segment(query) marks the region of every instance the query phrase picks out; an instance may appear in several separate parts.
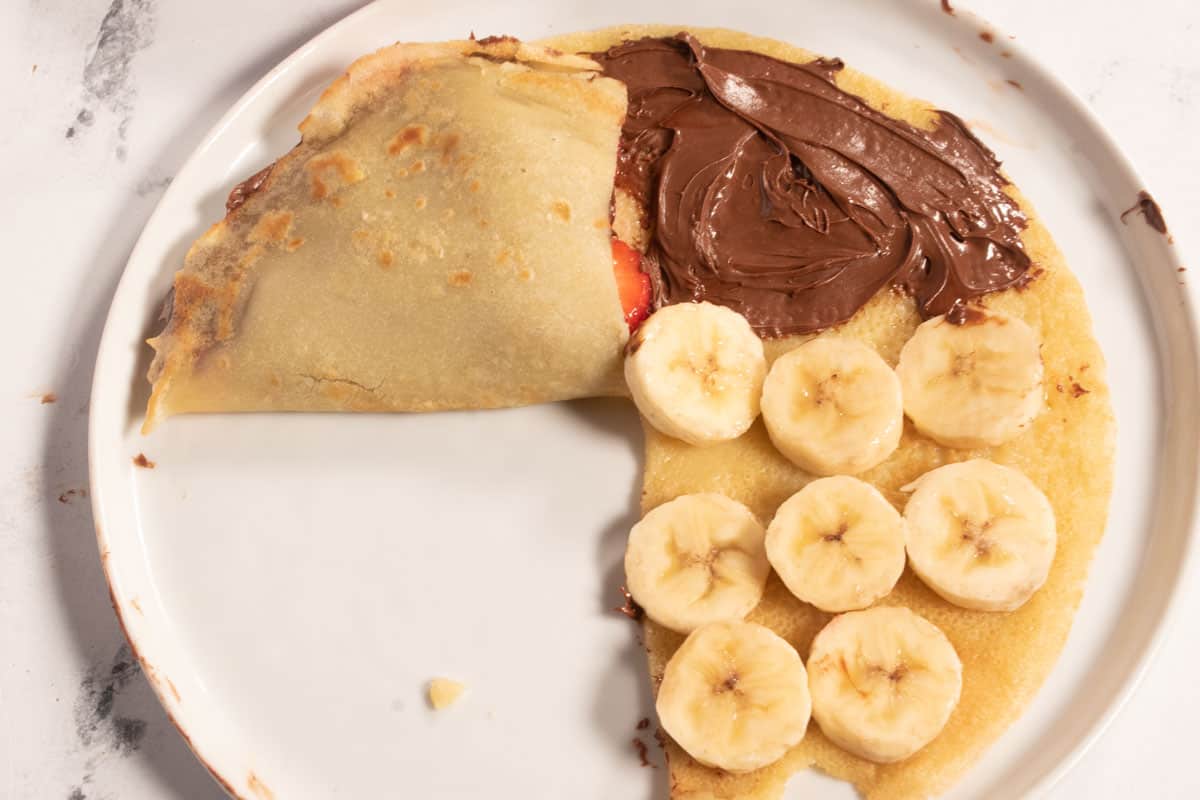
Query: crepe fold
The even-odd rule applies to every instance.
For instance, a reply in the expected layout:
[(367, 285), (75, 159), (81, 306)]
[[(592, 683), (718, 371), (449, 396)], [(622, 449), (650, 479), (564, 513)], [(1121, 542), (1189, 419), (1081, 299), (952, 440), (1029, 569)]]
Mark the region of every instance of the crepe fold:
[(502, 38), (429, 44), (397, 44), (360, 59), (326, 90), (300, 127), (302, 139), (292, 151), (232, 191), (227, 216), (194, 242), (175, 278), (164, 331), (149, 342), (157, 353), (148, 376), (153, 385), (144, 431), (169, 415), (190, 412), (259, 411), (406, 411), (501, 407), (623, 392), (619, 358), (628, 335), (612, 271), (609, 213), (620, 125), (627, 105), (624, 84), (599, 76), (592, 60)]

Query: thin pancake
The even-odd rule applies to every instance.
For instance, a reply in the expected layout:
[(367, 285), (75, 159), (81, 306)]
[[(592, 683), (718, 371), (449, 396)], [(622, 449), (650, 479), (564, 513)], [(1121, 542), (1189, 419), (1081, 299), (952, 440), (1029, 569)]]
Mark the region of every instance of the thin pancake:
[(628, 336), (613, 278), (608, 214), (619, 129), (626, 108), (623, 84), (597, 75), (592, 61), (502, 39), (425, 45), (397, 44), (359, 60), (325, 92), (301, 127), (302, 140), (290, 153), (230, 195), (230, 212), (193, 245), (176, 279), (167, 328), (151, 343), (156, 350), (146, 430), (169, 414), (212, 411), (351, 410), (405, 411), (496, 407), (620, 393), (620, 351)]
[[(883, 603), (906, 605), (944, 629), (964, 661), (962, 700), (941, 735), (911, 759), (887, 766), (874, 765), (831, 745), (812, 724), (804, 741), (774, 766), (744, 775), (732, 775), (698, 765), (671, 741), (667, 741), (672, 797), (760, 800), (779, 797), (790, 774), (811, 766), (850, 781), (869, 798), (927, 797), (945, 790), (966, 772), (1027, 705), (1059, 656), (1081, 597), (1090, 560), (1103, 531), (1111, 487), (1114, 429), (1103, 358), (1095, 341), (1081, 288), (1029, 203), (1013, 192), (1031, 221), (1021, 239), (1041, 275), (1024, 289), (988, 295), (986, 305), (1024, 318), (1041, 336), (1048, 388), (1046, 407), (1030, 431), (1003, 447), (971, 451), (940, 448), (907, 426), (898, 452), (864, 476), (900, 508), (905, 500), (899, 488), (928, 470), (948, 462), (983, 456), (1021, 469), (1048, 495), (1058, 519), (1058, 554), (1047, 582), (1019, 612), (999, 614), (961, 610), (938, 598), (908, 572)], [(647, 428), (643, 512), (684, 493), (716, 491), (742, 501), (766, 522), (785, 499), (812, 479), (773, 449), (760, 422), (737, 441), (706, 449), (690, 447)], [(921, 319), (911, 298), (884, 290), (836, 332), (868, 343), (892, 364)], [(748, 617), (783, 634), (806, 658), (812, 638), (830, 617), (796, 600), (773, 575), (762, 604)], [(880, 110), (918, 126), (930, 124), (932, 107), (904, 96), (849, 68), (838, 74), (837, 84)], [(625, 27), (565, 36), (547, 43), (571, 52), (597, 52), (628, 38), (674, 35), (679, 27)], [(792, 61), (810, 61), (815, 55), (782, 43), (728, 31), (688, 29), (707, 45), (752, 50)], [(644, 632), (654, 686), (682, 637), (647, 621)], [(767, 342), (772, 360), (805, 340), (801, 336)]]

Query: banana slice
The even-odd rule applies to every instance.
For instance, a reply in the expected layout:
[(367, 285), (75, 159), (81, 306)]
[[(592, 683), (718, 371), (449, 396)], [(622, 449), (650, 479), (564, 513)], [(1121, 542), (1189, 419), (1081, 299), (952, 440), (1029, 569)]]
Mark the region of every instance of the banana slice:
[(625, 558), (626, 588), (653, 621), (678, 632), (686, 634), (704, 623), (743, 619), (761, 600), (770, 568), (764, 548), (765, 533), (760, 523), (745, 506), (718, 493), (683, 495), (650, 511), (630, 532)]
[(697, 446), (735, 439), (747, 430), (759, 414), (759, 404), (766, 367), (763, 344), (744, 317), (727, 308), (705, 302), (676, 304), (659, 309), (635, 331), (629, 343), (624, 366), (625, 377), (634, 402), (644, 418), (658, 431)]
[(898, 446), (903, 424), (901, 385), (895, 373), (873, 349), (856, 341), (833, 337), (815, 338), (777, 359), (765, 380), (762, 399), (762, 415), (772, 442), (779, 451), (804, 470), (819, 475), (858, 474), (884, 461)]
[(879, 764), (902, 760), (922, 748), (940, 733), (958, 702), (962, 684), (962, 666), (954, 647), (936, 626), (904, 607), (879, 607), (836, 616), (814, 639), (807, 664), (814, 716), (825, 736), (847, 751)]
[(913, 492), (904, 510), (908, 556), (914, 572), (939, 595), (950, 602), (966, 608), (989, 611), (1010, 611), (1022, 606), (1046, 580), (1056, 551), (1056, 524), (1053, 509), (1044, 494), (1021, 471), (980, 459), (938, 467), (902, 489)]
[(905, 561), (904, 520), (880, 492), (861, 480), (846, 476), (833, 476), (811, 482), (781, 505), (766, 532), (766, 551), (768, 560), (789, 590), (799, 599), (825, 611), (834, 613), (865, 608), (889, 593), (903, 572)]
[(936, 317), (921, 324), (902, 350), (896, 370), (903, 387), (904, 410), (920, 432), (945, 446), (960, 448), (995, 446), (1010, 440), (1029, 427), (1043, 406), (1043, 368), (1037, 334), (1022, 320), (1000, 312), (971, 309), (966, 322), (958, 325), (948, 322), (945, 317)]
[(804, 738), (812, 709), (808, 677), (800, 657), (793, 646), (764, 626), (743, 622), (725, 622), (706, 625), (694, 631), (667, 663), (657, 696), (656, 709), (663, 728), (684, 750), (700, 763), (732, 772), (743, 772), (761, 768), (777, 760)]

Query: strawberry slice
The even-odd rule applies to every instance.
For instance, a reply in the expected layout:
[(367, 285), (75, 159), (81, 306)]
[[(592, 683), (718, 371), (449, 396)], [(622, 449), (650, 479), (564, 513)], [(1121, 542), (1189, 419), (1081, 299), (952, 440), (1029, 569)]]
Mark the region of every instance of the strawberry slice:
[(614, 237), (612, 243), (613, 270), (625, 319), (632, 333), (649, 314), (651, 298), (651, 288), (649, 278), (640, 268), (641, 254)]

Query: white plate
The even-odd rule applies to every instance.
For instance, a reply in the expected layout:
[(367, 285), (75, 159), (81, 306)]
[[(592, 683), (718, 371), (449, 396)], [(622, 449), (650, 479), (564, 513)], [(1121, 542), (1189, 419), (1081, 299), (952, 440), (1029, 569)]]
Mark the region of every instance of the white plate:
[[(1117, 473), (1110, 521), (1074, 631), (1055, 671), (1026, 715), (994, 746), (951, 796), (1019, 797), (1054, 782), (1110, 718), (1146, 666), (1189, 551), (1196, 500), (1198, 371), (1194, 303), (1180, 286), (1174, 250), (1135, 215), (1126, 227), (1118, 218), (1142, 187), (1133, 170), (1077, 99), (1000, 36), (989, 46), (970, 15), (945, 16), (933, 2), (765, 0), (736, 4), (696, 0), (656, 8), (632, 0), (563, 4), (542, 0), (513, 15), (506, 4), (487, 2), (370, 5), (312, 40), (260, 81), (224, 118), (179, 172), (130, 257), (104, 332), (91, 404), (91, 467), (98, 538), (118, 611), (170, 716), (230, 792), (245, 798), (379, 797), (632, 798), (664, 794), (665, 773), (639, 767), (631, 743), (638, 719), (651, 713), (642, 656), (629, 623), (614, 612), (624, 536), (635, 514), (642, 442), (631, 406), (597, 401), (507, 411), (416, 416), (216, 415), (173, 419), (150, 438), (139, 435), (148, 351), (143, 342), (187, 244), (220, 214), (227, 189), (294, 144), (294, 128), (323, 86), (356, 56), (397, 39), (431, 40), (496, 33), (536, 36), (625, 22), (676, 20), (772, 35), (833, 56), (973, 121), (1039, 210), (1084, 284), (1109, 366), (1119, 427)], [(458, 707), (434, 716), (423, 704), (423, 683), (440, 674), (466, 681), (470, 693)], [(847, 787), (809, 773), (791, 782), (789, 797), (851, 797)], [(152, 471), (131, 465), (140, 451), (159, 465)]]

